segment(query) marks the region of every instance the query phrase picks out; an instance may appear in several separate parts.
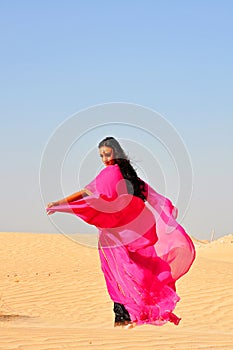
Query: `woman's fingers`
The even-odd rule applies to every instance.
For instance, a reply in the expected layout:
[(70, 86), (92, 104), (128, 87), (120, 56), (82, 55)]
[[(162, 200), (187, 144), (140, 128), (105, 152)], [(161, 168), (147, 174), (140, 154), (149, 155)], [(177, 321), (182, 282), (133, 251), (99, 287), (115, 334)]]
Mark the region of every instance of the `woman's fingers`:
[(47, 211), (47, 215), (51, 215), (55, 213), (54, 212), (53, 210), (49, 211), (51, 210), (47, 210), (47, 209), (52, 207), (55, 206), (59, 205), (59, 202), (51, 202), (49, 203), (48, 204), (46, 209)]
[[(54, 206), (55, 204), (55, 202), (52, 202), (48, 203), (48, 204), (46, 209)], [(54, 211), (47, 210), (47, 215), (51, 215), (54, 214)]]
[(48, 202), (47, 208), (49, 208), (53, 206), (54, 206), (55, 202), (50, 202), (49, 204)]
[(54, 211), (47, 211), (47, 215), (51, 215), (55, 213)]

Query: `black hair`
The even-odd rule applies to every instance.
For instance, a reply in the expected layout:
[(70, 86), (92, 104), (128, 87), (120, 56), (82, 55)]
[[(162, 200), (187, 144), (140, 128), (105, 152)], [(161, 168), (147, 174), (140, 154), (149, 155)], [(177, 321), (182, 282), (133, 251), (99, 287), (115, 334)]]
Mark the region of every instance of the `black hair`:
[(113, 137), (107, 137), (101, 141), (98, 146), (100, 148), (104, 146), (109, 147), (114, 150), (114, 160), (116, 165), (117, 163), (119, 167), (123, 177), (126, 181), (126, 185), (127, 187), (128, 193), (132, 194), (135, 196), (140, 197), (143, 201), (147, 200), (144, 194), (145, 192), (145, 183), (138, 177), (136, 172), (118, 141)]

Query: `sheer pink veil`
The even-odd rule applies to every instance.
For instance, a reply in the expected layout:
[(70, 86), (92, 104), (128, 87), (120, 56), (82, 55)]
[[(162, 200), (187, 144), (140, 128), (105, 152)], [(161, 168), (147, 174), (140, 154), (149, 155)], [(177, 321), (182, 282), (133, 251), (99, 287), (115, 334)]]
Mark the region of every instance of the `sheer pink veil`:
[(147, 190), (147, 200), (156, 219), (156, 231), (158, 236), (158, 240), (155, 246), (156, 254), (168, 263), (171, 269), (174, 280), (176, 280), (186, 273), (191, 266), (195, 258), (195, 248), (191, 239), (182, 226), (176, 221), (178, 213), (178, 210), (169, 199), (156, 192), (153, 188), (146, 184)]

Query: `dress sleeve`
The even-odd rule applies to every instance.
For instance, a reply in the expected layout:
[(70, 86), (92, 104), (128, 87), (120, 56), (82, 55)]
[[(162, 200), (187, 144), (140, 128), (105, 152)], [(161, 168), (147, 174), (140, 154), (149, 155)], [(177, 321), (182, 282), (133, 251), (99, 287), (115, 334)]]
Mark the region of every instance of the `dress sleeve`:
[(88, 194), (95, 195), (97, 195), (98, 194), (96, 188), (96, 178), (91, 181), (91, 182), (84, 186), (84, 190), (86, 190)]
[(124, 193), (127, 193), (126, 185), (119, 168), (117, 165), (110, 165), (106, 167), (96, 176), (97, 177), (84, 187), (86, 189), (96, 196), (100, 196), (100, 195), (108, 197), (113, 199)]

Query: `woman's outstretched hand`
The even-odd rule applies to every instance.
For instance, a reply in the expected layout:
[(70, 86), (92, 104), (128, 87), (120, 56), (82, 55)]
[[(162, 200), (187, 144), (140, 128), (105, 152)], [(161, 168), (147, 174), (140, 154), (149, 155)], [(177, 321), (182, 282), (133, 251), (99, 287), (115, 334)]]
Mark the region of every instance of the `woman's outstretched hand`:
[[(51, 207), (59, 205), (59, 203), (57, 202), (52, 202), (48, 203), (48, 204), (46, 209)], [(47, 210), (47, 215), (51, 215), (55, 213), (56, 212)]]
[(47, 206), (46, 211), (47, 209), (47, 215), (51, 215), (55, 213), (54, 212), (53, 210), (48, 210), (48, 208), (55, 206), (57, 206), (63, 204), (69, 203), (83, 198), (84, 197), (92, 194), (88, 189), (84, 189), (78, 192), (74, 193), (67, 197), (55, 202), (50, 202)]

